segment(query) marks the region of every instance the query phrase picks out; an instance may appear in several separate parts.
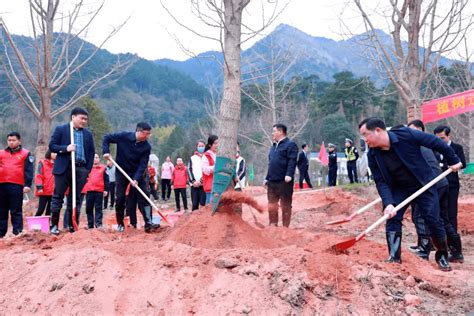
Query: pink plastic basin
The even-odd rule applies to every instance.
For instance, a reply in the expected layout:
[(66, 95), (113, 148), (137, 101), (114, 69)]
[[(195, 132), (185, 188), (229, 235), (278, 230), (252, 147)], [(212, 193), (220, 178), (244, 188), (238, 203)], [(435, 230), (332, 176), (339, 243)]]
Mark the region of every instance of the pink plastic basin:
[(50, 216), (29, 216), (31, 217), (26, 217), (29, 232), (30, 231), (41, 231), (46, 233), (49, 232), (49, 222)]

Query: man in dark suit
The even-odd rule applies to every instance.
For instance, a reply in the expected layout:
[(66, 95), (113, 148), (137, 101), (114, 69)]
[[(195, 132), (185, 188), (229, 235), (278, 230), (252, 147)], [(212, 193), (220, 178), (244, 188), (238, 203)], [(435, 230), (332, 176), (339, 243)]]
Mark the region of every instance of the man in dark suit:
[[(79, 198), (93, 165), (95, 150), (91, 132), (85, 128), (88, 120), (88, 112), (82, 108), (74, 108), (71, 113), (71, 120), (73, 125), (74, 139), (74, 145), (71, 144), (70, 123), (62, 125), (56, 127), (51, 137), (49, 148), (52, 152), (57, 153), (57, 157), (53, 168), (53, 172), (55, 180), (55, 187), (51, 203), (51, 233), (57, 236), (60, 232), (58, 227), (60, 212), (66, 190), (72, 186), (72, 178), (71, 151), (75, 152), (76, 178), (76, 205), (79, 204)], [(70, 232), (74, 232), (72, 225), (72, 211), (69, 215), (69, 228)], [(67, 199), (68, 208), (72, 210), (72, 199)]]
[[(372, 117), (364, 120), (359, 124), (359, 131), (369, 147), (368, 162), (374, 178), (378, 192), (382, 200), (385, 214), (390, 215), (386, 225), (386, 236), (389, 253), (389, 257), (386, 262), (392, 262), (401, 263), (401, 247), (402, 225), (403, 216), (407, 207), (402, 208), (399, 212), (394, 212), (395, 206), (403, 201), (433, 179), (436, 175), (423, 157), (420, 147), (423, 146), (439, 152), (445, 156), (449, 167), (455, 172), (461, 169), (462, 165), (459, 159), (451, 148), (444, 142), (432, 135), (408, 128), (403, 127), (387, 131), (384, 123), (381, 119)], [(444, 271), (451, 271), (448, 261), (448, 249), (445, 229), (439, 215), (439, 209), (435, 206), (438, 201), (437, 189), (433, 186), (416, 198), (414, 202), (430, 231), (433, 244), (436, 250), (435, 259), (440, 269)]]
[(264, 182), (267, 187), (269, 222), (269, 226), (278, 226), (279, 217), (278, 213), (279, 201), (282, 209), (282, 223), (284, 227), (289, 227), (291, 221), (292, 207), (292, 201), (294, 177), (297, 161), (298, 149), (297, 145), (287, 137), (287, 126), (278, 123), (273, 126), (272, 135), (274, 143), (270, 150), (268, 158), (269, 158), (268, 169)]
[[(449, 259), (452, 262), (463, 262), (462, 245), (460, 236), (457, 231), (458, 198), (459, 195), (460, 185), (458, 173), (452, 173), (447, 176), (449, 185), (448, 202), (448, 215), (450, 224), (452, 225), (455, 231), (455, 235), (451, 236), (448, 236), (448, 245), (451, 251)], [(466, 168), (466, 161), (462, 145), (451, 142), (450, 135), (450, 127), (441, 125), (435, 128), (434, 134), (441, 139), (451, 147), (462, 163), (462, 168)], [(446, 159), (447, 158), (440, 154), (440, 165), (442, 170), (446, 170), (448, 167)]]
[(310, 188), (312, 188), (313, 187), (311, 183), (310, 178), (308, 171), (309, 167), (308, 150), (308, 148), (307, 144), (303, 144), (302, 147), (302, 151), (298, 154), (297, 165), (300, 174), (299, 179), (299, 188), (303, 190), (303, 179), (307, 183)]

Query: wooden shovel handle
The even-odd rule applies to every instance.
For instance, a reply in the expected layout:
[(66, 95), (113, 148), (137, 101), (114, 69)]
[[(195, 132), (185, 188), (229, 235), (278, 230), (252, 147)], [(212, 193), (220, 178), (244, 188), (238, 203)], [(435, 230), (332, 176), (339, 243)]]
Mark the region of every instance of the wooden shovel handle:
[[(141, 194), (156, 210), (163, 220), (171, 226), (173, 226), (161, 212), (154, 202), (144, 193), (140, 187), (137, 186), (135, 187)], [(132, 185), (134, 180), (132, 180), (128, 175), (117, 163), (110, 155), (108, 159), (115, 165), (115, 166), (129, 181)]]
[[(394, 208), (394, 212), (397, 212), (404, 207), (435, 184), (452, 172), (452, 169), (448, 168), (448, 169), (439, 175), (428, 183), (399, 204)], [(356, 237), (356, 240), (360, 240), (362, 238), (378, 226), (389, 218), (389, 214), (386, 214), (380, 218), (363, 232)]]

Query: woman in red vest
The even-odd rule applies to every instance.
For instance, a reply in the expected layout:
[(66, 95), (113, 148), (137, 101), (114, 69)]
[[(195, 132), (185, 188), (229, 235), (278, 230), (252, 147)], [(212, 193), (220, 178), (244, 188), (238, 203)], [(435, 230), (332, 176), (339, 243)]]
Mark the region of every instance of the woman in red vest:
[(214, 135), (210, 135), (206, 146), (206, 150), (202, 158), (203, 185), (204, 190), (206, 194), (206, 204), (209, 204), (211, 199), (212, 186), (214, 175), (214, 169), (215, 161), (217, 153), (218, 143), (219, 143), (218, 136)]
[[(98, 154), (95, 154), (93, 166), (90, 173), (86, 184), (82, 192), (86, 192), (86, 210), (88, 225), (88, 229), (98, 228), (102, 227), (103, 211), (103, 197), (108, 194), (108, 186), (109, 184), (108, 175), (106, 172), (106, 166), (100, 163), (100, 158)], [(94, 207), (95, 209), (95, 218), (94, 215)]]
[(35, 195), (39, 198), (39, 202), (37, 211), (35, 216), (42, 216), (46, 209), (45, 215), (50, 215), (51, 201), (54, 190), (54, 176), (52, 172), (53, 167), (55, 158), (57, 154), (52, 152), (48, 149), (45, 154), (45, 159), (41, 160), (38, 164), (37, 173), (35, 179), (35, 189), (36, 187)]

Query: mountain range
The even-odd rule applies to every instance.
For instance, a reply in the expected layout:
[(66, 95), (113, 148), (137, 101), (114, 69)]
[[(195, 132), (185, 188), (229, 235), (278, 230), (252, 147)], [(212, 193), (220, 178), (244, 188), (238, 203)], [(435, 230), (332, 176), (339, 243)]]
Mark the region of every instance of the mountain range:
[[(292, 76), (302, 76), (317, 75), (322, 81), (332, 81), (334, 74), (343, 71), (350, 71), (359, 77), (368, 76), (379, 86), (385, 84), (386, 80), (382, 78), (374, 64), (368, 61), (367, 56), (368, 47), (362, 44), (368, 37), (367, 33), (356, 35), (346, 40), (336, 41), (328, 38), (312, 36), (286, 24), (280, 24), (275, 30), (249, 48), (242, 51), (242, 78), (246, 81), (251, 75), (252, 69), (268, 67), (268, 61), (271, 55), (279, 54), (283, 56), (283, 62), (291, 62), (292, 66), (284, 77), (289, 80)], [(218, 86), (222, 84), (223, 77), (220, 65), (223, 60), (222, 52), (209, 51), (184, 61), (176, 61), (169, 59), (160, 59), (155, 61), (156, 64), (170, 67), (190, 76), (197, 82), (207, 87)], [(377, 31), (378, 36), (384, 44), (390, 45), (391, 37), (382, 31)], [(453, 62), (447, 58), (441, 57), (440, 65), (448, 65)], [(424, 53), (424, 49), (420, 49), (420, 55)]]

